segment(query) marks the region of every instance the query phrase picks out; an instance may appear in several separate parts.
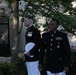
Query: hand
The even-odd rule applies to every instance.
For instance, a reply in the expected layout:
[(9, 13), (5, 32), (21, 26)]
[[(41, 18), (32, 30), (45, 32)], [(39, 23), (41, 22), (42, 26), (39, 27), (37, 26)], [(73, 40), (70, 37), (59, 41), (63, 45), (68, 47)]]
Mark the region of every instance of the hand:
[(69, 67), (64, 67), (64, 71), (67, 72), (69, 72)]
[(41, 70), (42, 72), (42, 65), (40, 63), (38, 67), (40, 72)]
[(25, 55), (30, 56), (30, 52), (26, 52), (28, 53), (25, 53)]

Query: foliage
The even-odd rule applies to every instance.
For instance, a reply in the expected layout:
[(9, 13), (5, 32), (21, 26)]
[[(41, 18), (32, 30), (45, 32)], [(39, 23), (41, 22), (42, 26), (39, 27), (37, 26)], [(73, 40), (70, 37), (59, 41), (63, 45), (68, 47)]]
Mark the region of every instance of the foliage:
[(71, 55), (71, 63), (70, 74), (72, 75), (76, 75), (76, 51), (74, 52), (72, 52)]
[[(71, 32), (76, 35), (75, 31), (76, 33), (76, 8), (71, 7), (73, 6), (72, 3), (72, 2), (76, 2), (76, 0), (24, 0), (25, 2), (25, 4), (24, 9), (19, 9), (20, 14), (18, 15), (23, 17), (29, 15), (32, 15), (34, 18), (38, 13), (38, 15), (42, 15), (42, 16), (46, 17), (46, 22), (48, 18), (53, 17), (53, 16), (59, 20), (63, 27), (65, 27), (66, 30), (70, 32)], [(7, 0), (9, 3), (10, 4), (15, 2), (19, 2), (19, 0), (13, 0), (15, 1), (11, 0)], [(44, 27), (46, 30), (47, 26), (46, 23), (44, 26), (46, 27)], [(64, 13), (68, 13), (69, 15), (64, 14)], [(38, 26), (37, 25), (38, 25), (37, 22), (36, 25), (37, 27), (40, 27)], [(35, 20), (35, 22), (36, 22), (38, 21)]]
[[(0, 63), (0, 75), (27, 75), (27, 71), (25, 66), (25, 62), (23, 57), (19, 57), (18, 59), (18, 63)], [(71, 55), (71, 63), (70, 74), (68, 75), (75, 75), (76, 73), (76, 52), (72, 52)], [(43, 66), (43, 71), (41, 73), (42, 75), (46, 75), (45, 63)]]
[(18, 75), (27, 75), (27, 72), (25, 64), (25, 60), (23, 56), (22, 57), (18, 57), (18, 64), (17, 62), (18, 69), (18, 73), (19, 71)]
[(53, 16), (58, 19), (60, 22), (62, 26), (63, 24), (63, 26), (67, 31), (72, 33), (75, 34), (76, 30), (76, 19), (72, 17), (69, 15), (65, 15), (58, 12), (56, 12), (58, 13)]
[(26, 71), (24, 59), (21, 57), (18, 58), (18, 63), (5, 63), (7, 62), (3, 63), (0, 63), (0, 75), (27, 75), (27, 72)]
[(7, 63), (2, 63), (4, 64), (0, 64), (0, 75), (7, 75), (5, 74), (10, 75), (16, 75), (17, 73), (17, 68), (16, 64), (10, 63), (11, 64)]
[[(76, 8), (73, 8), (72, 6), (72, 2), (76, 0), (66, 0), (68, 1), (64, 0), (46, 0), (48, 1), (44, 0), (40, 0), (42, 1), (36, 0), (31, 0), (33, 1), (29, 0), (25, 0), (26, 6), (25, 4), (25, 8), (23, 11), (22, 9), (19, 11), (23, 13), (19, 14), (23, 16), (23, 17), (27, 15), (32, 15), (34, 18), (37, 14), (40, 15), (47, 17), (45, 18), (47, 19), (54, 16), (56, 18), (59, 20), (63, 27), (65, 27), (66, 30), (74, 34), (75, 34), (76, 30), (76, 9), (75, 11)], [(67, 11), (69, 15), (63, 14), (66, 13), (67, 13)], [(46, 30), (47, 26), (45, 23), (46, 26), (44, 27)]]
[[(75, 0), (24, 0), (26, 4), (25, 5), (24, 10), (21, 9), (18, 11), (22, 13), (18, 15), (23, 17), (27, 15), (32, 15), (34, 18), (37, 14), (45, 16), (46, 18), (47, 19), (54, 16), (56, 18), (59, 20), (63, 27), (65, 27), (66, 30), (70, 32), (71, 32), (76, 35), (75, 31), (76, 33), (76, 8), (71, 7), (73, 6), (72, 3), (72, 2), (76, 2)], [(5, 0), (9, 2), (9, 8), (11, 5), (11, 3), (15, 2), (19, 2), (19, 0)], [(64, 13), (68, 13), (70, 15), (65, 15)], [(46, 29), (47, 27), (46, 23), (44, 28)], [(38, 27), (40, 26), (37, 26), (38, 24), (35, 25)], [(36, 20), (35, 21), (36, 23)]]

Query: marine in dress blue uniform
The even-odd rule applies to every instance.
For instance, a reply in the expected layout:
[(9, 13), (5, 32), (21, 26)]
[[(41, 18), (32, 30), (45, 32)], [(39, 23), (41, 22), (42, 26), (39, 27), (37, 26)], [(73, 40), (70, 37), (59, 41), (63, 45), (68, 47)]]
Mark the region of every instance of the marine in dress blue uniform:
[[(40, 52), (40, 63), (42, 66), (45, 52), (46, 49), (46, 54), (45, 58), (46, 56), (45, 62), (46, 60), (46, 65), (47, 75), (57, 75), (55, 74), (60, 75), (66, 75), (64, 74), (58, 74), (61, 73), (64, 71), (66, 72), (70, 66), (70, 47), (69, 42), (67, 36), (68, 35), (57, 30), (57, 26), (59, 25), (58, 21), (56, 19), (52, 19), (50, 22), (49, 29), (51, 30), (47, 32), (42, 34), (42, 44)], [(50, 73), (51, 74), (48, 73), (49, 71)], [(56, 25), (55, 27), (53, 26)]]
[[(30, 51), (25, 54), (23, 55), (25, 55), (25, 59), (27, 68), (28, 75), (40, 75), (39, 68), (38, 70), (39, 58), (39, 52), (41, 40), (40, 31), (36, 28), (33, 26), (33, 19), (32, 21), (31, 17), (27, 17), (26, 19), (25, 17), (25, 24), (29, 26), (28, 27), (25, 35), (26, 43), (27, 44), (31, 42), (35, 43), (35, 45)], [(31, 58), (31, 56), (32, 56), (32, 57)]]
[(35, 46), (33, 47), (34, 48), (29, 51), (30, 53), (30, 55), (34, 55), (34, 57), (30, 58), (29, 56), (25, 55), (25, 60), (28, 61), (34, 61), (39, 60), (39, 52), (41, 39), (40, 35), (40, 31), (38, 30), (33, 26), (32, 26), (29, 28), (28, 29), (25, 35), (26, 40), (26, 44), (30, 42), (36, 43), (35, 44)]

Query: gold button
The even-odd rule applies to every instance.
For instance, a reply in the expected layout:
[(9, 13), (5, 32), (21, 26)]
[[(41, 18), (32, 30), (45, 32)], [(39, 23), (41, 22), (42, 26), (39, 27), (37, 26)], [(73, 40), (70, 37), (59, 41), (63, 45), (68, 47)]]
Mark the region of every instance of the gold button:
[(50, 49), (51, 51), (53, 50), (51, 49)]
[(58, 45), (57, 48), (60, 48), (60, 45)]
[(52, 36), (54, 36), (53, 33)]
[(60, 44), (60, 42), (57, 43)]
[(54, 44), (49, 44), (52, 46)]
[(53, 41), (53, 39), (50, 40)]
[(45, 43), (46, 45), (46, 42)]
[(62, 60), (62, 58), (59, 59)]

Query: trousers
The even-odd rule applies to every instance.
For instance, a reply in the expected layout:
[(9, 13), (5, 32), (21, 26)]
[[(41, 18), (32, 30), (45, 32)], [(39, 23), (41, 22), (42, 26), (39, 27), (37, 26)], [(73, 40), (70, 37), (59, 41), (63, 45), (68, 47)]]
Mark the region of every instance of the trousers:
[(39, 61), (27, 62), (26, 60), (26, 64), (27, 70), (28, 75), (40, 75), (40, 72), (38, 68)]
[(56, 73), (52, 73), (49, 71), (47, 71), (47, 75), (66, 75), (64, 71), (62, 72)]

